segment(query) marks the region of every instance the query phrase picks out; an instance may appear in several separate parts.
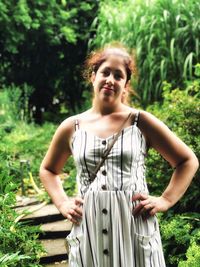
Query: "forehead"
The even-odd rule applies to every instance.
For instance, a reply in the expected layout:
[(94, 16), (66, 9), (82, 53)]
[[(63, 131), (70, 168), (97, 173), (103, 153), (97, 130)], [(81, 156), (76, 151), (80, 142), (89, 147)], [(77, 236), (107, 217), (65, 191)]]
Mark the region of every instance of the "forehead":
[(120, 71), (126, 74), (126, 70), (124, 60), (122, 56), (115, 55), (112, 55), (108, 56), (104, 62), (100, 65), (100, 69), (107, 68), (109, 68), (113, 70)]

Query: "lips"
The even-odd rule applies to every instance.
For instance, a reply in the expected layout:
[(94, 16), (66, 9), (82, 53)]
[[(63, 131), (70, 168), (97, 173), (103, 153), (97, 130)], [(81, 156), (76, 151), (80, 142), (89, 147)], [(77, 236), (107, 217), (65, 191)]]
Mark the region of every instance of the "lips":
[(103, 89), (111, 91), (114, 91), (112, 88), (105, 86), (104, 85)]

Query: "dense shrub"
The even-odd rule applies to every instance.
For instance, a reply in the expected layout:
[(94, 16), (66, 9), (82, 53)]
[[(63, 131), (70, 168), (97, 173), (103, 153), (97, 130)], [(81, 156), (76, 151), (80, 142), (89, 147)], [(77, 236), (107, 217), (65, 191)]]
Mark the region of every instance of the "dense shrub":
[[(17, 106), (18, 104), (14, 102), (14, 97), (8, 97), (8, 94), (11, 94), (13, 92), (14, 95), (20, 95), (20, 91), (18, 87), (17, 88), (7, 89), (0, 92), (0, 118), (1, 126), (0, 133), (1, 139), (0, 148), (1, 156), (4, 158), (5, 168), (11, 167), (12, 171), (12, 175), (15, 169), (16, 179), (19, 179), (20, 160), (26, 160), (30, 162), (31, 171), (34, 176), (38, 176), (38, 172), (41, 161), (45, 154), (49, 145), (51, 139), (56, 128), (56, 126), (50, 123), (45, 124), (41, 127), (33, 123), (27, 124), (23, 117), (17, 115), (20, 113), (21, 108)], [(8, 164), (5, 162), (9, 162), (9, 166), (5, 164)]]
[(86, 0), (82, 1), (69, 0), (55, 1), (44, 0), (40, 1), (26, 1), (2, 0), (0, 3), (0, 51), (1, 58), (0, 75), (0, 84), (9, 85), (12, 83), (22, 88), (25, 83), (36, 89), (31, 94), (29, 101), (29, 108), (33, 108), (33, 115), (37, 122), (52, 121), (58, 122), (60, 116), (66, 116), (66, 114), (75, 112), (76, 108), (82, 103), (82, 92), (84, 85), (80, 80), (81, 72), (81, 66), (87, 52), (87, 43), (90, 36), (92, 35), (90, 31), (90, 24), (96, 15), (99, 1)]
[[(168, 267), (187, 267), (199, 266), (200, 234), (199, 235), (200, 219), (199, 213), (200, 207), (199, 191), (200, 183), (200, 172), (198, 171), (188, 190), (179, 202), (167, 212), (160, 217), (160, 222), (164, 251)], [(200, 88), (200, 79), (196, 79), (188, 84), (185, 90), (176, 89), (172, 91), (170, 90), (171, 84), (165, 82), (164, 84), (163, 103), (156, 103), (148, 107), (148, 111), (152, 113), (166, 123), (170, 129), (174, 131), (184, 142), (192, 148), (198, 158), (200, 158), (200, 127), (199, 123), (200, 113), (200, 100), (199, 96)], [(160, 195), (163, 191), (168, 183), (173, 170), (169, 165), (158, 153), (150, 149), (147, 161), (147, 179), (150, 191), (153, 195)], [(199, 63), (196, 69), (196, 75), (199, 75)]]
[[(164, 91), (163, 95), (164, 99), (163, 105), (158, 103), (148, 107), (148, 111), (149, 111), (166, 123), (170, 129), (176, 133), (185, 143), (191, 147), (196, 154), (199, 159), (200, 155), (200, 127), (199, 123), (200, 113), (200, 102), (196, 92), (197, 88), (199, 92), (200, 87), (200, 83), (197, 83), (198, 80), (195, 80), (194, 82), (188, 85), (187, 89), (183, 91), (178, 89), (174, 90), (170, 93), (170, 84), (165, 83)], [(150, 156), (147, 162), (147, 176), (150, 189), (154, 191), (158, 195), (164, 188), (168, 182), (172, 172), (172, 169), (167, 162), (162, 159), (155, 151), (151, 150), (149, 152)], [(187, 192), (180, 202), (173, 208), (179, 212), (194, 211), (198, 211), (200, 208), (199, 189), (200, 181), (199, 172), (197, 172), (196, 176)]]
[[(193, 258), (194, 265), (188, 265), (185, 263), (189, 263), (191, 259), (191, 254), (190, 250), (195, 251), (200, 250), (200, 234), (199, 230), (200, 224), (200, 216), (198, 213), (194, 213), (186, 213), (179, 215), (174, 215), (167, 219), (163, 216), (160, 217), (160, 225), (164, 250), (166, 262), (168, 267), (177, 267), (180, 262), (184, 262), (186, 265), (179, 265), (181, 266), (198, 266), (197, 264), (199, 261), (198, 257)], [(189, 259), (185, 262), (186, 258)]]
[[(17, 186), (15, 182), (15, 178), (9, 175), (9, 171), (1, 163), (0, 170), (0, 241), (0, 266), (5, 267), (22, 267), (27, 266), (34, 267), (39, 266), (39, 258), (40, 254), (43, 250), (41, 245), (37, 240), (39, 230), (38, 227), (32, 226), (31, 227), (17, 221), (18, 214), (13, 208), (16, 202), (16, 192)], [(0, 160), (2, 163), (2, 158), (0, 155)]]
[(31, 86), (28, 86), (25, 82), (24, 84), (20, 86), (16, 86), (13, 84), (4, 88), (3, 99), (1, 100), (1, 104), (4, 104), (4, 108), (7, 112), (6, 117), (16, 121), (16, 120), (20, 120), (24, 121), (29, 122), (32, 120), (32, 110), (30, 110), (29, 104), (29, 100), (30, 96), (34, 90)]
[[(39, 165), (48, 145), (48, 143), (55, 127), (50, 124), (46, 125), (42, 128), (31, 124), (29, 125), (25, 123), (23, 117), (17, 117), (19, 111), (15, 110), (18, 103), (11, 103), (11, 98), (8, 98), (8, 91), (0, 91), (0, 121), (1, 125), (0, 132), (0, 136), (1, 140), (0, 145), (0, 241), (0, 266), (5, 267), (22, 267), (27, 266), (34, 267), (39, 266), (39, 259), (40, 255), (43, 250), (37, 239), (38, 238), (39, 228), (34, 226), (29, 226), (16, 220), (19, 214), (13, 208), (16, 204), (16, 195), (21, 185), (21, 177), (20, 161), (23, 159), (30, 161), (31, 170), (34, 176), (38, 178), (38, 173)], [(12, 88), (17, 93), (17, 89)], [(23, 173), (27, 176), (27, 171)]]
[(192, 241), (191, 244), (186, 253), (187, 260), (183, 261), (181, 260), (178, 265), (178, 267), (199, 267), (200, 265), (200, 246), (194, 241)]

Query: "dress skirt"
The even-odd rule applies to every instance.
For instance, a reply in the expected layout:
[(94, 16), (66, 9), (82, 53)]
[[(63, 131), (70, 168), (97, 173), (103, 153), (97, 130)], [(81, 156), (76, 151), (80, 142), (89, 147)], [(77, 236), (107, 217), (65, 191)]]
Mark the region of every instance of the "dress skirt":
[(147, 219), (143, 219), (141, 215), (136, 217), (132, 216), (132, 211), (137, 202), (132, 203), (132, 197), (137, 192), (129, 191), (122, 191), (118, 190), (114, 191), (94, 191), (88, 190), (84, 196), (83, 213), (83, 217), (79, 225), (74, 225), (71, 232), (67, 237), (70, 252), (69, 253), (69, 266), (72, 267), (165, 267), (165, 263), (163, 253), (157, 217), (153, 216)]

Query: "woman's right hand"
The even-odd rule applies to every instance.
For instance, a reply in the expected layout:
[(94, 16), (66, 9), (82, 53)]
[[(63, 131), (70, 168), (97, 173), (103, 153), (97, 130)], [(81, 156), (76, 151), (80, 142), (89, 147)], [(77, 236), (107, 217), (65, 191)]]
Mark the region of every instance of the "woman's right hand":
[(63, 216), (73, 223), (75, 224), (79, 224), (81, 219), (82, 219), (82, 211), (83, 199), (79, 197), (77, 197), (73, 199), (68, 201), (64, 201), (59, 207), (59, 210)]

